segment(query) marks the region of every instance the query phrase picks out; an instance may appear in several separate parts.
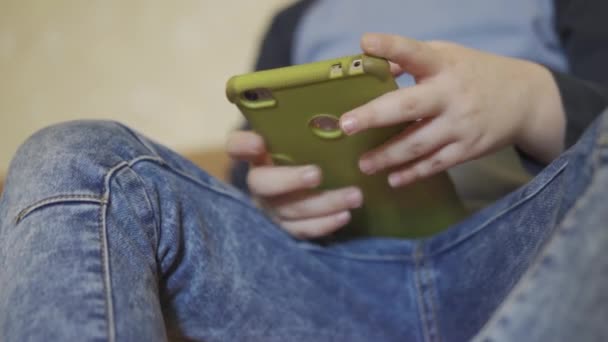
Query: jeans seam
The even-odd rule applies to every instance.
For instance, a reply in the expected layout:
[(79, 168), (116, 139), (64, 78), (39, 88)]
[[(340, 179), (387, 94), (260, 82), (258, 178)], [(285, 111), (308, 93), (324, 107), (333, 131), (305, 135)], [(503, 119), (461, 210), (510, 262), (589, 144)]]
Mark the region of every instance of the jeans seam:
[(73, 193), (75, 194), (62, 194), (50, 197), (45, 198), (27, 206), (18, 213), (14, 218), (15, 224), (19, 224), (23, 219), (36, 210), (42, 207), (55, 204), (75, 202), (76, 203), (85, 203), (104, 204), (106, 200), (95, 195)]
[(439, 341), (437, 334), (435, 312), (430, 295), (431, 288), (427, 278), (424, 261), (424, 256), (422, 250), (422, 245), (418, 245), (414, 255), (415, 257), (414, 267), (415, 272), (414, 276), (417, 295), (418, 313), (421, 323), (423, 334), (423, 340), (428, 342)]
[(100, 259), (103, 271), (102, 282), (103, 291), (105, 296), (104, 301), (106, 313), (106, 333), (108, 338), (108, 342), (115, 342), (115, 329), (113, 311), (111, 284), (109, 276), (109, 256), (107, 234), (106, 227), (107, 201), (99, 207), (99, 216), (98, 220), (99, 226), (100, 252)]
[(318, 254), (322, 254), (335, 257), (344, 258), (360, 261), (375, 262), (388, 262), (411, 261), (414, 259), (411, 256), (394, 254), (390, 255), (373, 255), (361, 254), (349, 252), (338, 252), (330, 250), (324, 249), (323, 247), (312, 245), (311, 247), (310, 242), (295, 241), (295, 247), (305, 251), (314, 253)]
[(106, 297), (105, 300), (107, 313), (108, 341), (113, 342), (116, 340), (116, 326), (114, 314), (114, 309), (112, 289), (112, 279), (109, 256), (109, 244), (107, 226), (107, 217), (108, 205), (110, 197), (110, 183), (113, 177), (120, 170), (126, 167), (130, 168), (137, 163), (144, 161), (154, 161), (164, 165), (164, 161), (160, 160), (159, 157), (144, 155), (127, 161), (123, 161), (117, 164), (108, 171), (104, 178), (104, 190), (103, 197), (104, 203), (101, 207), (101, 223), (100, 238), (102, 246), (102, 262), (104, 273), (103, 283)]
[[(160, 242), (160, 223), (157, 217), (157, 213), (154, 209), (154, 206), (152, 205), (152, 201), (147, 189), (144, 185), (144, 179), (131, 167), (136, 163), (125, 166), (132, 170), (135, 176), (140, 183), (140, 185), (145, 195), (146, 201), (148, 206), (148, 210), (152, 213), (156, 235), (155, 233), (155, 250), (159, 250), (158, 249)], [(141, 159), (137, 162), (142, 161)]]
[[(289, 329), (281, 330), (280, 333), (301, 333), (319, 336), (336, 337), (334, 332), (329, 329), (325, 329), (321, 331), (315, 331), (313, 332), (309, 329), (299, 329), (291, 328)], [(270, 334), (266, 331), (252, 331), (243, 336), (245, 336), (248, 338), (261, 338), (266, 337), (264, 338), (275, 337), (282, 337), (278, 334), (274, 335)], [(341, 338), (352, 337), (340, 333), (341, 341), (348, 341)]]
[(104, 274), (103, 279), (103, 285), (105, 294), (106, 314), (106, 320), (108, 339), (109, 342), (114, 342), (116, 337), (116, 333), (114, 313), (113, 297), (112, 290), (112, 280), (109, 256), (109, 244), (107, 228), (107, 221), (108, 203), (110, 196), (110, 182), (114, 174), (119, 170), (129, 164), (128, 162), (124, 161), (116, 165), (107, 172), (104, 178), (104, 192), (103, 197), (106, 202), (107, 203), (101, 206), (101, 221), (100, 230), (101, 252), (102, 269)]
[(428, 284), (428, 299), (431, 312), (431, 327), (433, 336), (435, 341), (441, 341), (441, 337), (439, 333), (438, 324), (438, 315), (437, 313), (438, 301), (435, 283), (431, 274), (432, 262), (431, 258), (427, 258), (424, 270), (425, 277)]

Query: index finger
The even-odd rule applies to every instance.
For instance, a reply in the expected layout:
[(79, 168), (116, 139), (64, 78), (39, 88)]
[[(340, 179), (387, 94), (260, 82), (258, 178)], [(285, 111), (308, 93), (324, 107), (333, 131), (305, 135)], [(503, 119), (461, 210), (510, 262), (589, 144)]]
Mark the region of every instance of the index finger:
[(385, 94), (365, 104), (342, 115), (340, 119), (340, 126), (345, 133), (349, 135), (368, 129), (388, 126), (413, 121), (438, 115), (443, 111), (446, 105), (445, 99), (432, 83), (425, 83), (411, 87), (399, 89)]
[(429, 76), (439, 71), (442, 64), (441, 59), (441, 55), (427, 43), (395, 35), (367, 33), (361, 38), (361, 46), (364, 52), (375, 56), (384, 58), (397, 64), (404, 70), (416, 77), (420, 77)]

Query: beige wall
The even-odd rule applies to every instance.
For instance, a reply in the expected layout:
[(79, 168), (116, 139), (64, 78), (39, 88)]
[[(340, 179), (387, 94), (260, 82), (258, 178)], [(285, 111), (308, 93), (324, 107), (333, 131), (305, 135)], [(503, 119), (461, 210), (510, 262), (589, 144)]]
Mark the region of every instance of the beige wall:
[(273, 12), (291, 1), (287, 0), (72, 0), (0, 0), (0, 177), (5, 172), (11, 156), (22, 141), (37, 129), (55, 122), (81, 118), (103, 118), (120, 120), (171, 147), (185, 152), (222, 144), (227, 131), (239, 121), (239, 114), (224, 98), (224, 84), (229, 76), (249, 70), (253, 63), (260, 38)]

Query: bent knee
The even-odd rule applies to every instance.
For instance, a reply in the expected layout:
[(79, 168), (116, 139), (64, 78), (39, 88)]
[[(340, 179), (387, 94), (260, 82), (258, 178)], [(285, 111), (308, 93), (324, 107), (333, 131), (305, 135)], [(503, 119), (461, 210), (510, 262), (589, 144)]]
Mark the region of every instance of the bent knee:
[(103, 190), (105, 176), (112, 167), (138, 157), (146, 155), (153, 155), (152, 151), (131, 131), (117, 122), (107, 121), (73, 121), (53, 125), (42, 129), (35, 133), (22, 144), (12, 160), (7, 179), (5, 192), (20, 193), (20, 197), (40, 200), (48, 197), (66, 194), (100, 194)]
[(35, 164), (40, 167), (60, 163), (73, 163), (91, 157), (99, 161), (112, 164), (121, 160), (127, 160), (143, 154), (151, 154), (151, 152), (132, 131), (117, 122), (111, 121), (82, 120), (61, 123), (49, 126), (38, 131), (28, 138), (18, 150), (12, 162), (18, 164), (21, 160), (29, 162), (31, 168)]
[(77, 154), (98, 153), (120, 144), (129, 146), (134, 143), (139, 146), (140, 144), (135, 137), (128, 129), (117, 122), (112, 121), (92, 120), (80, 120), (55, 124), (44, 128), (36, 132), (27, 139), (17, 151), (16, 158), (23, 157), (27, 158), (34, 157), (38, 159), (47, 159), (52, 156), (63, 157), (70, 155)]

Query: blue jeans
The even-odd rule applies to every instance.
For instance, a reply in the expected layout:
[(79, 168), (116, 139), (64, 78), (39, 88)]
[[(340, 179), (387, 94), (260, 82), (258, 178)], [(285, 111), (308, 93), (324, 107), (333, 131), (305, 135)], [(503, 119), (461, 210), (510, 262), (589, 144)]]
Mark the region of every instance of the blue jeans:
[(608, 295), (608, 229), (608, 112), (593, 124), (579, 143), (542, 171), (532, 182), (491, 206), (434, 237), (418, 240), (379, 238), (361, 239), (324, 246), (290, 237), (254, 206), (247, 196), (214, 179), (178, 155), (115, 122), (73, 122), (49, 127), (35, 134), (19, 150), (12, 163), (0, 208), (0, 341), (161, 341), (169, 339), (220, 341), (463, 341), (471, 339), (505, 341), (589, 341), (607, 339)]

